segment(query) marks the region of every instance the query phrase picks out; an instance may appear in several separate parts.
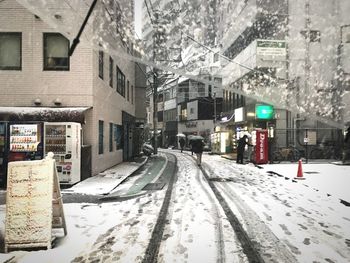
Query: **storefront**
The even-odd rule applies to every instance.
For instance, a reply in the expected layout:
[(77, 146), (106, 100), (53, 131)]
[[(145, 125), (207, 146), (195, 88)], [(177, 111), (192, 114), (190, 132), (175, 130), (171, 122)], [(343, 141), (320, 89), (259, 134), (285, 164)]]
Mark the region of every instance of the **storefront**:
[(55, 156), (59, 178), (61, 183), (67, 183), (72, 184), (80, 181), (81, 169), (81, 123), (84, 123), (84, 112), (89, 108), (47, 108), (25, 107), (0, 107), (0, 186), (6, 186), (7, 176), (7, 168), (8, 162), (15, 161), (36, 160), (40, 160), (49, 152), (53, 152)]
[[(237, 141), (245, 135), (248, 136), (250, 144), (256, 145), (257, 131), (267, 130), (269, 139), (273, 135), (276, 122), (273, 106), (264, 104), (253, 104), (235, 109), (234, 113), (231, 117), (227, 117), (220, 122), (220, 126), (215, 128), (215, 132), (211, 135), (212, 147), (212, 152), (220, 154), (235, 152), (237, 148)], [(247, 158), (250, 158), (250, 151), (254, 149), (249, 149)]]

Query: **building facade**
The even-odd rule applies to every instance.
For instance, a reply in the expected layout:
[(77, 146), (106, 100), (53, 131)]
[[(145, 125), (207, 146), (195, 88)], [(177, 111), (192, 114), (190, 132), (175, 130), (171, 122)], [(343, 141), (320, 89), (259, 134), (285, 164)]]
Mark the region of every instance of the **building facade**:
[[(135, 125), (135, 95), (136, 91), (135, 76), (135, 63), (131, 62), (116, 55), (112, 46), (122, 47), (125, 52), (132, 52), (131, 46), (132, 38), (126, 43), (121, 43), (120, 39), (110, 39), (101, 37), (101, 45), (96, 47), (92, 40), (82, 38), (72, 56), (68, 56), (69, 47), (71, 43), (69, 32), (63, 35), (50, 26), (38, 15), (25, 8), (13, 0), (5, 0), (0, 2), (0, 77), (1, 86), (0, 107), (5, 108), (17, 108), (27, 107), (38, 113), (43, 108), (68, 110), (73, 107), (81, 109), (82, 144), (91, 146), (91, 175), (94, 175), (135, 155), (133, 144), (133, 129)], [(115, 1), (111, 1), (111, 5), (105, 6), (102, 2), (97, 4), (86, 28), (86, 34), (92, 35), (94, 31), (99, 32), (98, 14), (106, 13), (109, 8), (118, 9), (119, 4)], [(51, 122), (55, 120), (54, 114), (36, 117), (35, 122)], [(7, 116), (0, 120), (5, 122), (18, 121), (14, 116)], [(75, 121), (68, 116), (61, 121)], [(25, 118), (20, 121), (30, 122), (35, 119)], [(65, 20), (63, 15), (56, 18)], [(122, 12), (109, 12), (116, 15)], [(109, 53), (105, 46), (111, 47)], [(118, 18), (108, 17), (113, 20)], [(142, 86), (139, 82), (138, 89)]]
[[(218, 42), (222, 48), (221, 52), (235, 63), (223, 62), (227, 65), (222, 69), (224, 88), (224, 110), (223, 114), (227, 117), (223, 123), (224, 128), (234, 132), (244, 129), (250, 132), (256, 128), (275, 129), (276, 143), (280, 146), (287, 146), (291, 144), (304, 148), (308, 130), (312, 129), (316, 136), (315, 144), (325, 141), (329, 141), (339, 147), (341, 143), (341, 126), (349, 121), (349, 90), (348, 79), (349, 43), (348, 39), (350, 19), (345, 15), (350, 9), (349, 2), (344, 0), (330, 1), (301, 0), (295, 1), (231, 1), (219, 0), (217, 21), (218, 27)], [(275, 113), (272, 119), (261, 122), (256, 117), (255, 106), (261, 104), (274, 105)], [(243, 119), (238, 121), (229, 117), (235, 115), (235, 110), (242, 107), (244, 111)]]

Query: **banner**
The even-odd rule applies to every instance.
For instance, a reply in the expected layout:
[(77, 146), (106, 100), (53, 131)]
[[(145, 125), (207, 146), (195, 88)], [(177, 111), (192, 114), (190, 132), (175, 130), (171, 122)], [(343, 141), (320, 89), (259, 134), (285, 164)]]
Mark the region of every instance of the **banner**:
[(267, 130), (257, 130), (256, 133), (256, 139), (255, 156), (255, 160), (256, 164), (264, 164), (268, 163), (268, 134)]

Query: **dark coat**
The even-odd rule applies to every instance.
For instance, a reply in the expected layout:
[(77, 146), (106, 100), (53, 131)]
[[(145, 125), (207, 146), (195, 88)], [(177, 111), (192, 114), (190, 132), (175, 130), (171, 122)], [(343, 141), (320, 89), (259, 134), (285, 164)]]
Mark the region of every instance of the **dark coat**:
[(185, 142), (184, 138), (180, 138), (179, 141), (180, 147), (183, 148), (185, 144)]
[(347, 133), (344, 140), (345, 143), (349, 143), (350, 145), (350, 127), (347, 129)]
[(204, 146), (204, 142), (201, 140), (192, 140), (192, 144), (191, 142), (192, 147), (192, 151), (195, 153), (202, 153), (203, 151)]
[(251, 145), (247, 142), (247, 138), (248, 138), (245, 134), (243, 137), (238, 140), (237, 151), (239, 153), (243, 153), (246, 145)]

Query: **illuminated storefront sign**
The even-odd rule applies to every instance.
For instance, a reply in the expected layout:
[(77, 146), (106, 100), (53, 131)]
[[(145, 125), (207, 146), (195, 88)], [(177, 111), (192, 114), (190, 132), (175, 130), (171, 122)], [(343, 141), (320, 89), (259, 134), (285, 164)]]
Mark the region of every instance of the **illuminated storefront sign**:
[(274, 110), (273, 106), (269, 105), (256, 105), (255, 114), (256, 118), (259, 119), (269, 120), (273, 119), (274, 115)]
[(242, 106), (241, 108), (235, 109), (235, 122), (240, 122), (244, 121), (244, 109)]

